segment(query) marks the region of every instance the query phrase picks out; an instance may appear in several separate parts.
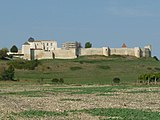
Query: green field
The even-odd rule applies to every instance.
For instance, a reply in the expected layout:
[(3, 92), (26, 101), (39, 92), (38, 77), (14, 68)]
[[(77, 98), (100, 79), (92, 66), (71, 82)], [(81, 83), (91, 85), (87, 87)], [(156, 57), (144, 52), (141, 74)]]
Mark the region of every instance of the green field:
[(68, 60), (39, 60), (40, 64), (34, 69), (36, 70), (25, 70), (21, 69), (21, 70), (16, 69), (15, 75), (15, 79), (17, 79), (23, 82), (30, 83), (35, 83), (39, 82), (44, 83), (51, 83), (51, 80), (55, 78), (63, 78), (65, 83), (68, 84), (111, 84), (114, 77), (119, 77), (121, 81), (121, 83), (134, 83), (136, 82), (139, 75), (147, 73), (155, 73), (160, 72), (160, 62), (155, 60), (154, 58), (138, 58), (126, 56), (112, 56), (108, 57), (100, 56), (87, 56), (85, 57), (80, 57), (76, 59)]

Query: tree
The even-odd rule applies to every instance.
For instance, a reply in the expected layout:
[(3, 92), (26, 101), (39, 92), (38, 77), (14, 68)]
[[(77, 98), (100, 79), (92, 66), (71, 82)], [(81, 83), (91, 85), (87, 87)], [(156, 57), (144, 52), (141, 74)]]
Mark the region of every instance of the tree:
[(13, 45), (10, 50), (10, 52), (12, 52), (17, 53), (18, 51), (18, 50), (17, 46)]
[(5, 69), (3, 73), (2, 74), (1, 79), (4, 80), (14, 80), (14, 76), (15, 70), (13, 66), (14, 65), (10, 65), (6, 71)]
[(91, 48), (92, 46), (93, 45), (89, 42), (86, 42), (85, 44), (85, 48)]
[(157, 56), (152, 57), (157, 61), (159, 61), (159, 58), (158, 60)]
[(3, 58), (7, 57), (7, 55), (8, 49), (6, 48), (2, 48), (0, 51), (0, 59), (5, 59)]

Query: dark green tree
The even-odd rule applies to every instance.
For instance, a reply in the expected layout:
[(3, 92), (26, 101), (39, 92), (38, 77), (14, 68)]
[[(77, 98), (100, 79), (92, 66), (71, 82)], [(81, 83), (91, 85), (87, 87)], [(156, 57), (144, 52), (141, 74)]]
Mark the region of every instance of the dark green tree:
[(18, 49), (16, 45), (13, 45), (10, 50), (10, 52), (12, 52), (17, 53), (18, 51)]
[(14, 76), (15, 70), (13, 66), (14, 65), (11, 65), (7, 68), (9, 69), (4, 70), (4, 72), (2, 74), (1, 79), (4, 80), (14, 80)]
[(92, 46), (93, 45), (89, 42), (86, 42), (85, 44), (85, 48), (91, 48)]
[(7, 57), (7, 55), (8, 49), (6, 48), (2, 48), (0, 51), (0, 59), (5, 59), (3, 58)]

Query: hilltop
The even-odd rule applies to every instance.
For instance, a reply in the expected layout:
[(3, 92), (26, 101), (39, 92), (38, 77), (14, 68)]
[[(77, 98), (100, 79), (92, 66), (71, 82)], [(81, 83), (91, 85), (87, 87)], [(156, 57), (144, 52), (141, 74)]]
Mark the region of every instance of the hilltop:
[(45, 83), (51, 83), (52, 79), (58, 78), (56, 79), (58, 79), (62, 78), (66, 84), (111, 84), (113, 79), (113, 78), (117, 77), (120, 78), (122, 83), (134, 83), (136, 82), (139, 75), (147, 73), (160, 72), (160, 62), (155, 60), (154, 58), (139, 58), (127, 56), (111, 56), (107, 57), (103, 56), (84, 56), (75, 59), (69, 60), (59, 60), (55, 59), (51, 60), (39, 60), (39, 65), (33, 70), (20, 69), (16, 69), (15, 74), (16, 79), (17, 79), (23, 82), (32, 83), (42, 82)]

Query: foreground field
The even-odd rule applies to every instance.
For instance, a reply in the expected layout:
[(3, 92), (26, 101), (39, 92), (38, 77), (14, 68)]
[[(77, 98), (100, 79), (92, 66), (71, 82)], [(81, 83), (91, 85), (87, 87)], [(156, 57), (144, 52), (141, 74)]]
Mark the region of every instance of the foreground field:
[(22, 84), (0, 83), (0, 119), (5, 120), (41, 120), (39, 119), (48, 120), (116, 120), (160, 120), (160, 87), (156, 86), (122, 86), (95, 85), (72, 86), (64, 85), (59, 86), (57, 85), (51, 85), (47, 84), (41, 85), (28, 85)]

